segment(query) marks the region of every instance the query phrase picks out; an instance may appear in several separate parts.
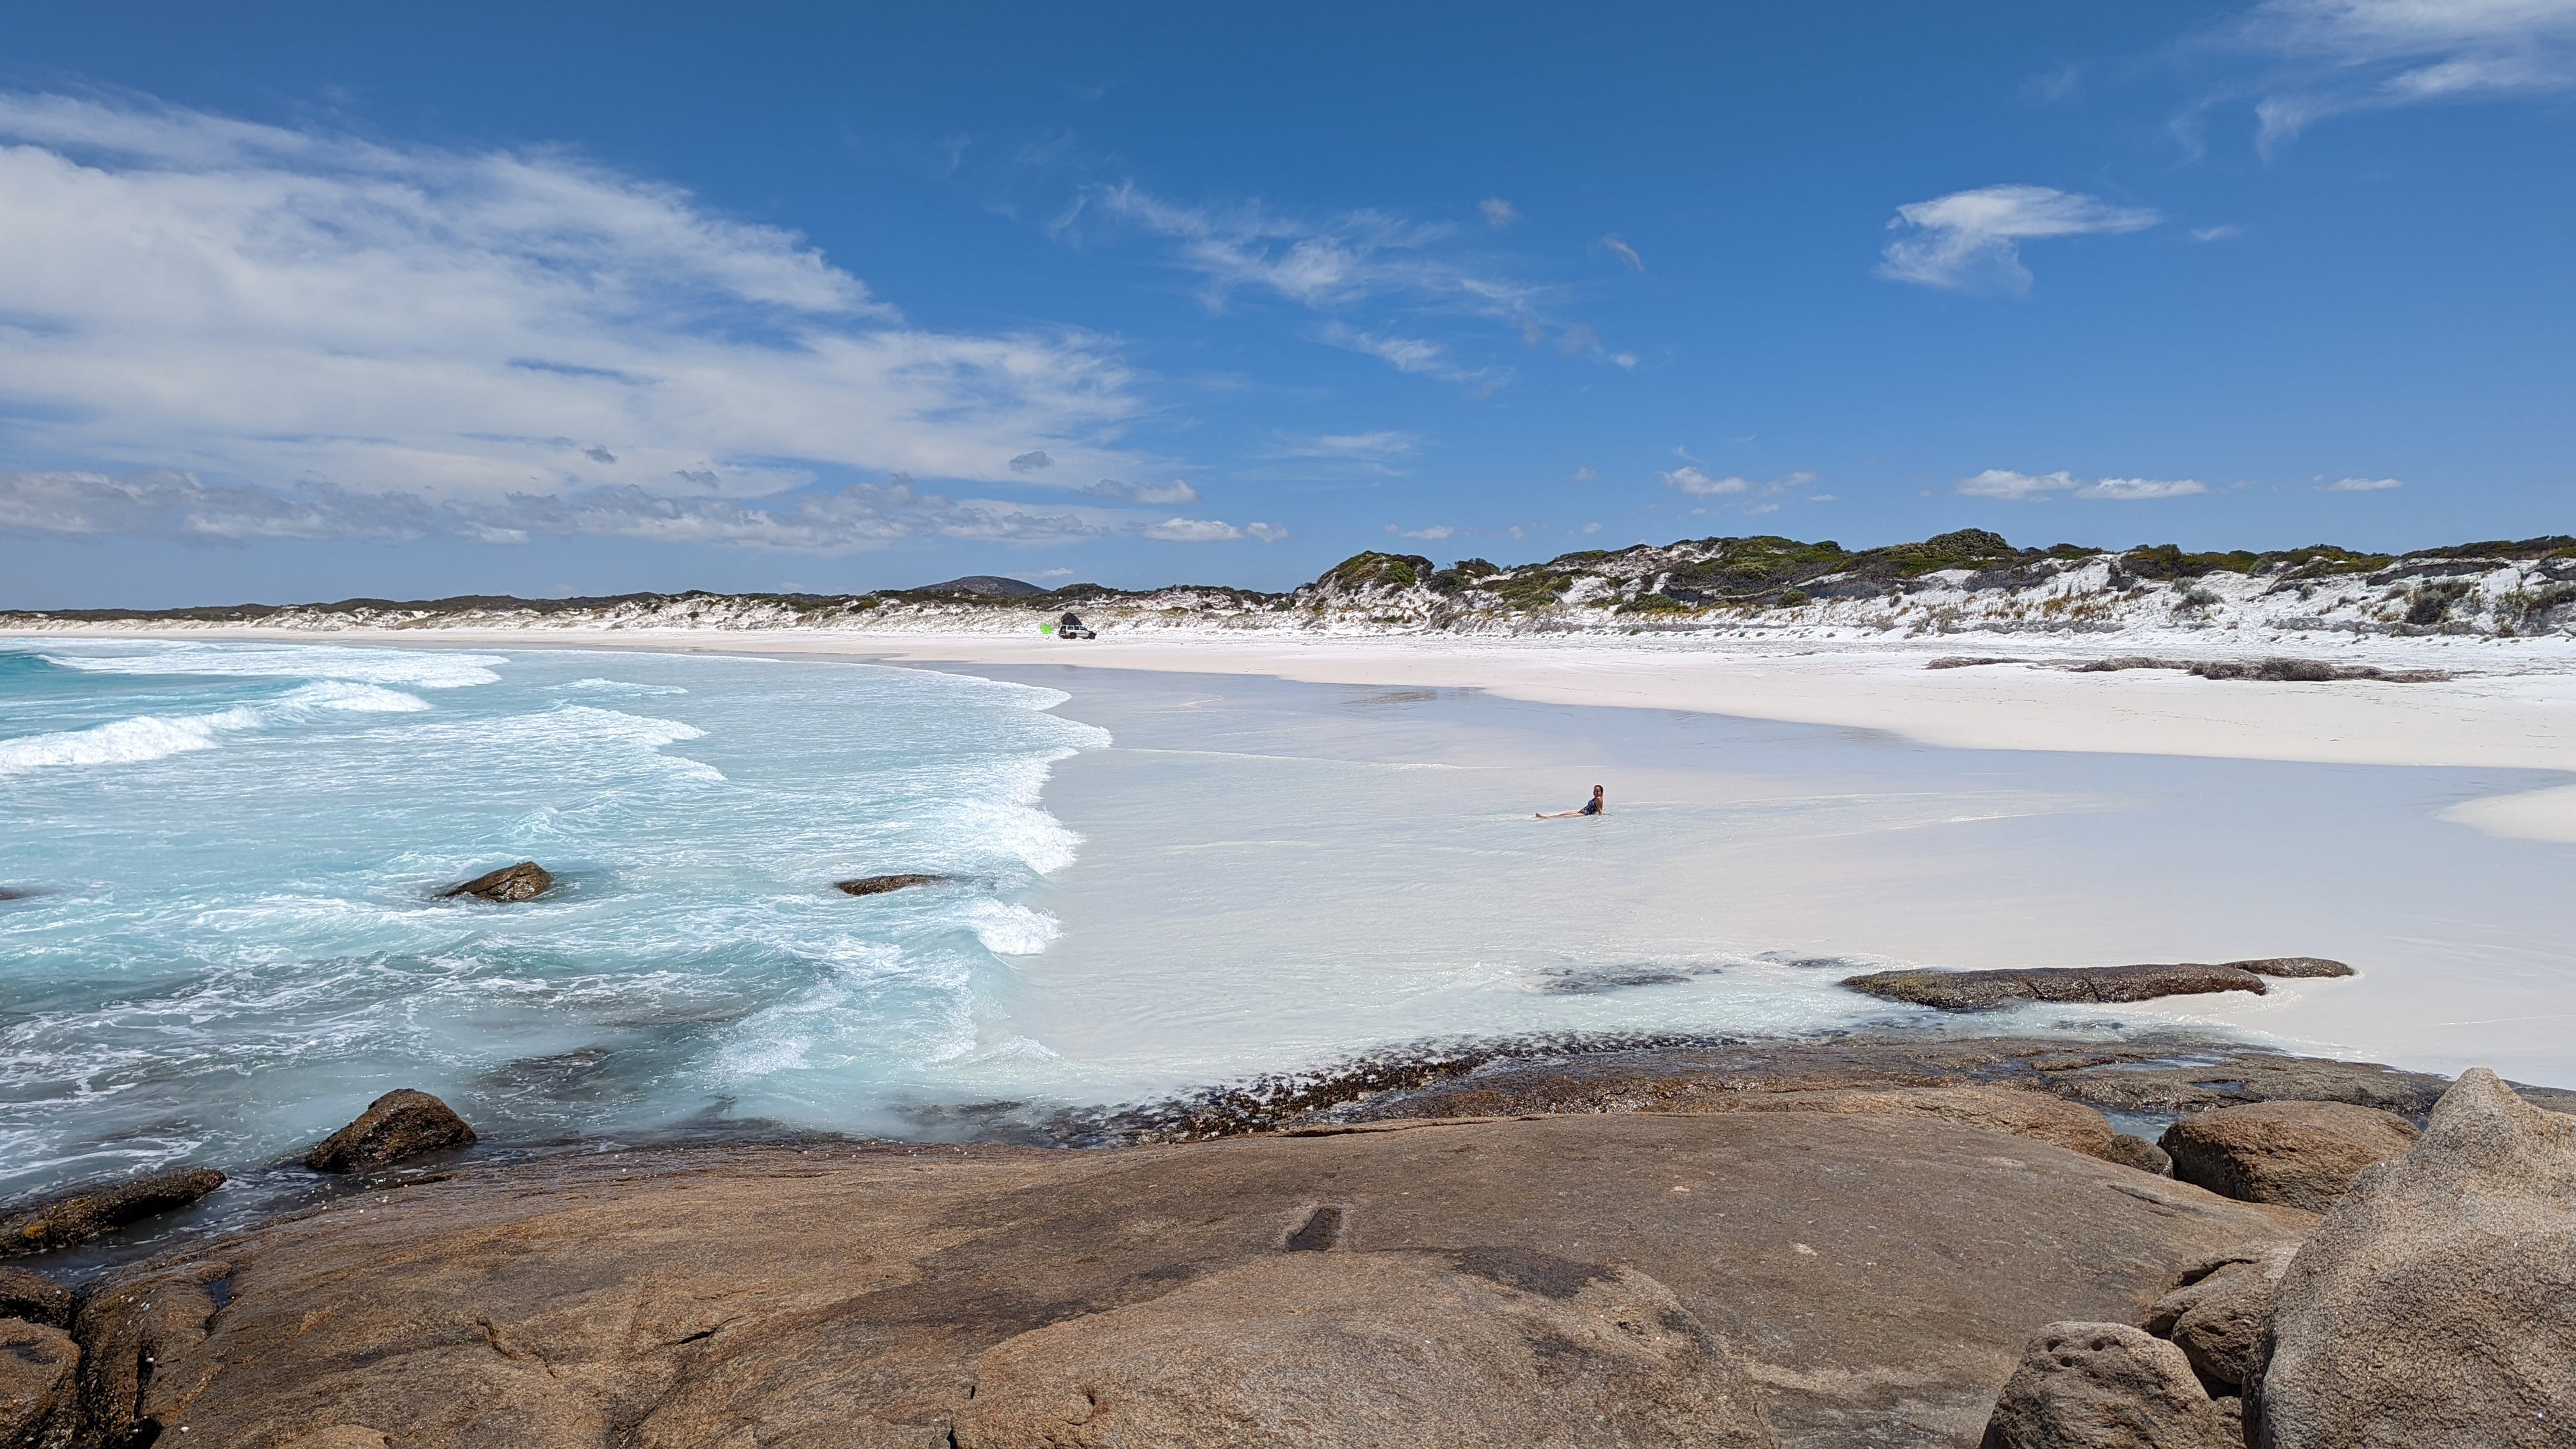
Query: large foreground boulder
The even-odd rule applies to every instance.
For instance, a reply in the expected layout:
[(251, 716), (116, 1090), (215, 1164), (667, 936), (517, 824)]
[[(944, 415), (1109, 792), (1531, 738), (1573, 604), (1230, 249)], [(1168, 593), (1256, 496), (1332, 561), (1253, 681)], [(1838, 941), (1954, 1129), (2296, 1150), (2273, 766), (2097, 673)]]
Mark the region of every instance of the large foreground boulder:
[[(105, 1359), (131, 1365), (151, 1326), (150, 1381), (111, 1397), (164, 1444), (279, 1445), (360, 1425), (408, 1449), (837, 1445), (942, 1447), (951, 1432), (1035, 1433), (1058, 1385), (1038, 1348), (1098, 1367), (1106, 1402), (1151, 1410), (1156, 1373), (1213, 1373), (1229, 1349), (1172, 1337), (1229, 1293), (1276, 1344), (1361, 1302), (1424, 1325), (1391, 1286), (1477, 1308), (1425, 1329), (1465, 1362), (1433, 1367), (1463, 1392), (1526, 1359), (1534, 1383), (1497, 1390), (1517, 1402), (1549, 1391), (1563, 1338), (1568, 1402), (1594, 1402), (1606, 1383), (1675, 1404), (1730, 1375), (1683, 1352), (1701, 1329), (1732, 1352), (1785, 1444), (1973, 1444), (2031, 1332), (2045, 1322), (2134, 1316), (2187, 1265), (2249, 1239), (2305, 1232), (2308, 1214), (2229, 1200), (2048, 1145), (1921, 1113), (1635, 1113), (1427, 1122), (1098, 1151), (809, 1142), (551, 1157), (340, 1200), (225, 1240), (221, 1279), (110, 1278), (89, 1299), (156, 1315)], [(1351, 1344), (1317, 1326), (1313, 1362), (1353, 1365)], [(1437, 1444), (1436, 1426), (1416, 1422), (1375, 1442)], [(1459, 1402), (1447, 1412), (1490, 1427), (1506, 1409)], [(1661, 1302), (1666, 1290), (1684, 1318), (1634, 1317)], [(1086, 1346), (1116, 1335), (1134, 1366)]]
[(2177, 1178), (2239, 1200), (2283, 1204), (2322, 1213), (2343, 1195), (2365, 1167), (2404, 1154), (2417, 1141), (2418, 1130), (2399, 1116), (2377, 1109), (2336, 1102), (2276, 1101), (2219, 1108), (2182, 1119), (2169, 1127), (2160, 1140)]
[(2271, 1449), (2330, 1449), (2384, 1445), (2415, 1449), (2558, 1449), (2576, 1441), (2576, 1120), (2525, 1104), (2492, 1072), (2466, 1072), (2438, 1104), (2422, 1141), (2402, 1158), (2368, 1170), (2320, 1224), (2277, 1287), (2269, 1362), (2260, 1379), (2257, 1442)]
[(398, 1089), (376, 1099), (360, 1117), (311, 1148), (301, 1158), (305, 1166), (318, 1172), (343, 1173), (379, 1169), (409, 1158), (471, 1145), (477, 1140), (473, 1129), (437, 1096), (411, 1089)]
[(2241, 1419), (2235, 1399), (2212, 1400), (2180, 1348), (2127, 1325), (2101, 1322), (2060, 1322), (2047, 1325), (2035, 1335), (2000, 1394), (1982, 1440), (1982, 1449), (2242, 1449)]
[(1199, 1279), (1144, 1304), (1076, 1318), (1012, 1338), (984, 1355), (953, 1433), (959, 1449), (1108, 1449), (1365, 1449), (1400, 1443), (1467, 1449), (1584, 1449), (1599, 1445), (1772, 1449), (1776, 1444), (1749, 1379), (1667, 1287), (1631, 1269), (1587, 1265), (1541, 1254), (1473, 1251), (1446, 1254), (1291, 1252)]
[(534, 899), (552, 888), (555, 879), (550, 873), (533, 861), (523, 861), (495, 870), (440, 892), (443, 898), (466, 896), (499, 903), (516, 903)]
[(170, 1172), (124, 1182), (79, 1188), (0, 1211), (0, 1257), (31, 1254), (72, 1246), (144, 1218), (193, 1203), (224, 1183), (222, 1172), (200, 1168)]

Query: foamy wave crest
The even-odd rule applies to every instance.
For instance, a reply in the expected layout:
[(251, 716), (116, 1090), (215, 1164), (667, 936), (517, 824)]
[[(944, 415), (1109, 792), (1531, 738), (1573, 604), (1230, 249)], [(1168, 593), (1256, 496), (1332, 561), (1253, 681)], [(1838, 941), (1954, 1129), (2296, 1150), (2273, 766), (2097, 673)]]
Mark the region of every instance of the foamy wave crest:
[(47, 733), (0, 741), (0, 776), (51, 767), (82, 767), (135, 763), (216, 748), (217, 716), (168, 717), (138, 716), (81, 730)]
[(63, 731), (0, 741), (0, 776), (49, 767), (88, 767), (138, 763), (219, 747), (219, 735), (308, 720), (326, 712), (407, 713), (426, 711), (432, 706), (415, 696), (371, 684), (325, 681), (297, 688), (274, 700), (191, 716), (138, 716), (76, 731)]
[(613, 694), (641, 697), (646, 696), (674, 696), (687, 694), (689, 690), (679, 686), (638, 683), (591, 676), (559, 686), (560, 690)]
[(1027, 956), (1041, 954), (1061, 933), (1057, 918), (1037, 910), (988, 898), (976, 901), (965, 913), (965, 920), (987, 950), (998, 956)]
[(50, 644), (43, 658), (56, 666), (94, 673), (338, 680), (433, 689), (469, 687), (499, 682), (493, 667), (508, 662), (499, 656), (326, 645), (268, 646), (176, 642), (145, 645), (103, 645), (90, 648)]

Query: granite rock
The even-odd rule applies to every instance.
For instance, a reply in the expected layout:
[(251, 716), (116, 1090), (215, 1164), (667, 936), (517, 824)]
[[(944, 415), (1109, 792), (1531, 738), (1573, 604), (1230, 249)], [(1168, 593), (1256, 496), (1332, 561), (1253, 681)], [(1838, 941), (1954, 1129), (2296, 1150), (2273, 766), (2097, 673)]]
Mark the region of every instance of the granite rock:
[(2159, 1144), (2173, 1160), (2175, 1177), (2242, 1201), (2278, 1203), (2322, 1212), (2341, 1196), (2365, 1167), (2406, 1153), (2420, 1134), (2404, 1119), (2377, 1109), (2335, 1102), (2275, 1101), (2214, 1109), (2176, 1122), (2163, 1134)]
[(361, 1116), (311, 1148), (302, 1157), (303, 1164), (314, 1171), (330, 1173), (369, 1171), (413, 1157), (469, 1146), (477, 1140), (473, 1129), (437, 1096), (411, 1089), (398, 1089), (374, 1100)]

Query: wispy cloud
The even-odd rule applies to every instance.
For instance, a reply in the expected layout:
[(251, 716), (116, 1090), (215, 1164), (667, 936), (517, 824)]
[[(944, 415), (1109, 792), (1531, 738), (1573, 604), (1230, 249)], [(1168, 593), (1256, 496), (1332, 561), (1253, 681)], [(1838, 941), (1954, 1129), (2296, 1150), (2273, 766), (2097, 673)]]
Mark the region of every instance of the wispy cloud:
[(1657, 477), (1664, 486), (1692, 496), (1702, 497), (1743, 494), (1752, 486), (1745, 478), (1734, 476), (1719, 478), (1710, 476), (1694, 465), (1687, 464), (1672, 470), (1658, 472)]
[[(203, 533), (250, 526), (263, 507), (240, 489), (278, 489), (272, 520), (383, 520), (456, 500), (553, 499), (499, 510), (511, 530), (586, 509), (604, 528), (768, 537), (865, 537), (868, 491), (813, 494), (781, 516), (765, 502), (843, 468), (972, 481), (1023, 479), (1035, 458), (1096, 478), (1147, 462), (1117, 445), (1120, 427), (1143, 411), (1134, 377), (1104, 340), (1068, 330), (966, 336), (914, 328), (797, 234), (725, 219), (680, 190), (550, 151), (456, 151), (382, 144), (177, 109), (1, 94), (0, 430), (20, 457), (60, 460), (63, 478), (116, 479), (91, 502), (132, 518), (199, 504), (211, 510)], [(984, 526), (931, 508), (925, 493), (898, 507), (923, 528)], [(668, 495), (689, 499), (663, 518), (639, 501)]]
[(1634, 272), (1641, 274), (1646, 271), (1646, 264), (1637, 250), (1616, 235), (1605, 235), (1596, 245), (1613, 255)]
[(2063, 470), (2042, 474), (2031, 474), (2005, 469), (1988, 469), (1958, 482), (1957, 491), (1964, 495), (2012, 501), (2041, 501), (2060, 493), (2083, 499), (2110, 501), (2142, 501), (2174, 498), (2207, 493), (2207, 485), (2194, 479), (2166, 480), (2135, 478), (2105, 478), (2088, 483)]
[(2345, 112), (2435, 102), (2545, 93), (2576, 87), (2576, 7), (2565, 0), (2266, 0), (2221, 36), (2222, 41), (2272, 57), (2278, 68), (2256, 86), (2259, 141), (2266, 149), (2287, 141), (2318, 120)]
[(1599, 481), (1600, 473), (1591, 466), (1578, 466), (1569, 476), (1569, 481), (1578, 484), (1586, 484)]
[(1185, 505), (1200, 502), (1200, 495), (1186, 480), (1175, 479), (1163, 484), (1134, 484), (1115, 479), (1104, 479), (1081, 490), (1087, 496), (1118, 502), (1151, 505)]
[[(1309, 335), (1319, 341), (1376, 357), (1401, 371), (1492, 390), (1510, 381), (1510, 370), (1458, 357), (1476, 346), (1461, 322), (1502, 327), (1532, 340), (1555, 331), (1565, 289), (1525, 281), (1507, 260), (1470, 244), (1448, 223), (1417, 221), (1370, 208), (1312, 217), (1250, 202), (1227, 206), (1186, 204), (1125, 182), (1087, 187), (1052, 226), (1053, 235), (1072, 240), (1138, 234), (1169, 244), (1172, 263), (1195, 279), (1194, 292), (1212, 312), (1228, 312), (1243, 298), (1263, 298), (1291, 304), (1322, 319)], [(1519, 212), (1500, 197), (1478, 203), (1489, 230), (1503, 231), (1518, 221)]]
[(2192, 241), (2206, 243), (2235, 238), (2243, 234), (2243, 228), (2235, 224), (2222, 224), (2193, 229), (2188, 233)]
[(1999, 185), (1958, 192), (1900, 207), (1888, 226), (1903, 233), (1887, 245), (1877, 274), (1888, 279), (1947, 289), (2018, 295), (2027, 291), (2033, 278), (2020, 259), (2020, 245), (2026, 241), (2096, 234), (2135, 232), (2155, 225), (2161, 218), (2153, 210), (2116, 206), (2092, 197), (2033, 185)]
[(1445, 540), (1455, 535), (1457, 530), (1449, 525), (1435, 525), (1417, 529), (1405, 529), (1391, 522), (1384, 527), (1388, 534), (1418, 541), (1438, 541)]
[(953, 500), (903, 481), (750, 497), (675, 497), (639, 487), (614, 485), (562, 493), (516, 492), (497, 499), (435, 498), (410, 490), (360, 492), (321, 482), (280, 488), (212, 485), (182, 474), (153, 470), (121, 477), (89, 472), (0, 471), (0, 534), (57, 538), (126, 536), (221, 544), (270, 540), (341, 541), (448, 539), (515, 545), (537, 537), (600, 537), (830, 554), (872, 549), (924, 537), (1050, 544), (1130, 533), (1163, 538), (1140, 520), (1098, 508), (1033, 505), (994, 500)]
[(1144, 537), (1161, 541), (1194, 543), (1232, 541), (1247, 537), (1246, 531), (1221, 521), (1175, 517), (1146, 527), (1141, 531)]
[(2405, 486), (2403, 480), (2392, 478), (2378, 478), (2346, 477), (2324, 485), (2321, 491), (2348, 493), (2377, 492), (2398, 489)]

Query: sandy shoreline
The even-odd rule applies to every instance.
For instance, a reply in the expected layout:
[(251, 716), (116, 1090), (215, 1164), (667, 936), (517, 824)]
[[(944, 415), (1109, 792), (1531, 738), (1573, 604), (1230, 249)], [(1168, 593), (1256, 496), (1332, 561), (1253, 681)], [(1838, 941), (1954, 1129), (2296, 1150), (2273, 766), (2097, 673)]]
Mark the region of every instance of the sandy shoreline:
[[(1189, 674), (1262, 675), (1311, 684), (1474, 688), (1529, 702), (1692, 711), (1893, 731), (1926, 744), (1969, 749), (2063, 750), (2354, 764), (2576, 769), (2576, 644), (2566, 640), (2358, 639), (2333, 645), (2165, 637), (1960, 635), (1862, 641), (1297, 637), (1278, 632), (1114, 634), (1077, 644), (1033, 634), (748, 630), (97, 628), (24, 636), (225, 640), (446, 647), (612, 649), (861, 659), (891, 663), (1014, 666), (1046, 664)], [(2087, 674), (2040, 666), (2143, 653), (2180, 658), (2296, 657), (2458, 673), (2432, 683), (2209, 681), (2166, 669)], [(1928, 670), (1932, 660), (1965, 657), (2015, 660), (1976, 668)]]

